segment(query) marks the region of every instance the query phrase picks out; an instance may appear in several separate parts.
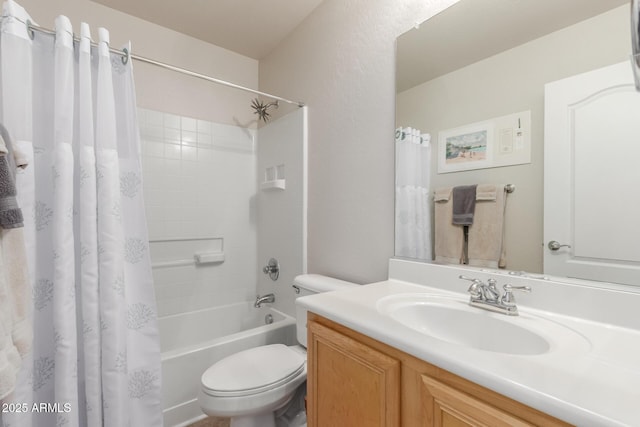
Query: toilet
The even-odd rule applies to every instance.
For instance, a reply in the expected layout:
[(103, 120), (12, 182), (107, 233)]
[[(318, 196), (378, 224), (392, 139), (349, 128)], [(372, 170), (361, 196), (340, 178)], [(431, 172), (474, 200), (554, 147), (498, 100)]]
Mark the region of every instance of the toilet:
[[(306, 341), (307, 337), (306, 324), (307, 310), (296, 307), (296, 325), (298, 345), (290, 346), (275, 344), (256, 347), (236, 353), (217, 362), (205, 371), (201, 378), (201, 384), (198, 396), (198, 402), (203, 412), (211, 416), (231, 417), (230, 427), (276, 427), (276, 415), (288, 409), (287, 405), (296, 400), (303, 401), (306, 384)], [(356, 284), (315, 274), (308, 274), (295, 277), (291, 290), (298, 297), (359, 286)], [(289, 425), (297, 427), (306, 426), (304, 412), (294, 417), (279, 416), (278, 426)], [(302, 402), (298, 410), (303, 411), (304, 407)]]

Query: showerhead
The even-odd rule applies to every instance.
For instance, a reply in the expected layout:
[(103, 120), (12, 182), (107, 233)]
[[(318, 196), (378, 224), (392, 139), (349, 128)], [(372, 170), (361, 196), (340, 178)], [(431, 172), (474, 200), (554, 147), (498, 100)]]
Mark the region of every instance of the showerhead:
[(273, 107), (277, 109), (279, 105), (278, 101), (271, 102), (266, 104), (259, 100), (260, 99), (254, 98), (251, 105), (254, 110), (254, 114), (258, 115), (259, 119), (263, 120), (266, 124), (270, 117), (269, 111), (268, 113), (269, 108)]

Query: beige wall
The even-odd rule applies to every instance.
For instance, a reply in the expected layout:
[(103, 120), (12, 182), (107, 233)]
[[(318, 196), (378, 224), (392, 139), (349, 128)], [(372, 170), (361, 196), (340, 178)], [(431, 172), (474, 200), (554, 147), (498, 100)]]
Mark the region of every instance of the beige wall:
[[(541, 272), (543, 252), (543, 175), (544, 87), (545, 83), (604, 66), (628, 60), (631, 48), (628, 22), (628, 6), (622, 6), (611, 11), (440, 77), (399, 94), (397, 101), (398, 125), (415, 127), (432, 134), (433, 171), (432, 188), (484, 182), (515, 183), (517, 191), (508, 197), (506, 230), (507, 269)], [(525, 165), (443, 174), (437, 174), (437, 136), (439, 131), (524, 110), (532, 110), (532, 163)]]
[[(258, 61), (120, 12), (87, 0), (18, 0), (37, 23), (45, 28), (53, 28), (55, 17), (60, 14), (68, 15), (77, 33), (82, 20), (90, 24), (94, 40), (96, 40), (98, 27), (103, 26), (110, 31), (111, 47), (119, 47), (131, 39), (133, 52), (137, 54), (252, 88), (258, 88)], [(162, 69), (147, 64), (136, 62), (134, 68), (138, 106), (142, 107), (220, 123), (254, 127), (255, 123), (250, 104), (251, 94), (228, 88)]]
[[(387, 259), (393, 255), (393, 144), (395, 84), (394, 43), (398, 35), (451, 4), (454, 0), (326, 0), (259, 65), (261, 90), (305, 101), (309, 107), (309, 197), (308, 264), (310, 272), (326, 274), (363, 283), (387, 278)], [(136, 53), (251, 87), (258, 86), (258, 66), (257, 61), (105, 7), (87, 0), (22, 0), (22, 4), (40, 25), (51, 27), (56, 14), (67, 14), (77, 29), (81, 18), (90, 23), (95, 35), (98, 25), (111, 29), (112, 46), (117, 46), (131, 38)], [(254, 118), (248, 107), (250, 95), (137, 62), (135, 72), (139, 106), (222, 123), (252, 126)], [(516, 196), (531, 219), (522, 221), (529, 228), (541, 228), (541, 146), (539, 142), (534, 148), (532, 165), (520, 167), (509, 181), (518, 185)], [(576, 51), (532, 66), (533, 72), (555, 79), (551, 72), (556, 68), (572, 75)], [(541, 113), (533, 114), (533, 121), (541, 124)], [(536, 252), (526, 256), (528, 260), (540, 259)], [(519, 81), (512, 81), (513, 87), (524, 87)], [(595, 45), (597, 41), (585, 41), (584, 46)], [(417, 122), (411, 126), (428, 128)], [(511, 106), (508, 111), (523, 109)]]
[(398, 35), (455, 1), (447, 0), (326, 0), (268, 56), (260, 61), (260, 86), (262, 90), (305, 101), (309, 107), (309, 175), (308, 272), (324, 274), (361, 283), (386, 280), (388, 259), (393, 256), (394, 232), (394, 156), (395, 40)]

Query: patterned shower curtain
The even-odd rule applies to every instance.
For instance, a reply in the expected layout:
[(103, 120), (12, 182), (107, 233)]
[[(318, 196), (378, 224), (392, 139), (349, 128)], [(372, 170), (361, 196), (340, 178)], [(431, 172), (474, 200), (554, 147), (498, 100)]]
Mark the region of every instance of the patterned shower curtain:
[(431, 157), (430, 134), (422, 134), (419, 130), (411, 128), (398, 128), (395, 135), (396, 153), (396, 187), (395, 198), (396, 202), (395, 217), (395, 256), (424, 260), (432, 260), (430, 197), (430, 165)]
[(25, 215), (25, 235), (33, 298), (34, 345), (31, 357), (23, 365), (12, 400), (26, 410), (1, 414), (3, 427), (60, 426), (161, 426), (160, 385), (160, 351), (143, 200), (139, 143), (131, 62), (109, 52), (109, 33), (103, 28), (98, 30), (99, 47), (92, 47), (89, 26), (82, 23), (79, 42), (74, 44), (72, 27), (68, 19), (61, 15), (55, 22), (55, 36), (27, 31), (29, 15), (12, 0), (3, 4), (0, 41), (1, 120), (10, 133), (16, 148), (28, 156), (30, 165), (16, 176), (19, 203)]

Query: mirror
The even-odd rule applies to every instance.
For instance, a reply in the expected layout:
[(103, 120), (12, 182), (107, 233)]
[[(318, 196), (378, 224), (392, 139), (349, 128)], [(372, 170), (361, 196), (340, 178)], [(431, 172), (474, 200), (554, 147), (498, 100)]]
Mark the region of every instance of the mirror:
[[(430, 185), (431, 193), (438, 188), (479, 183), (514, 184), (516, 191), (507, 196), (505, 223), (506, 269), (543, 274), (543, 254), (546, 249), (543, 237), (544, 169), (544, 136), (545, 84), (579, 74), (629, 60), (631, 53), (631, 41), (628, 0), (462, 0), (397, 39), (396, 127), (411, 127), (431, 136)], [(515, 165), (438, 173), (438, 133), (524, 111), (530, 111), (530, 162)], [(431, 227), (433, 231), (433, 208), (431, 208)]]

